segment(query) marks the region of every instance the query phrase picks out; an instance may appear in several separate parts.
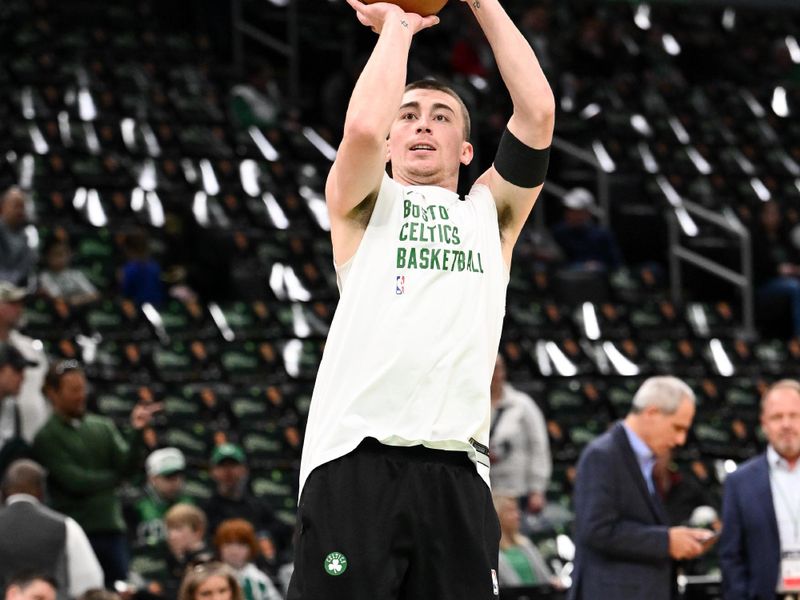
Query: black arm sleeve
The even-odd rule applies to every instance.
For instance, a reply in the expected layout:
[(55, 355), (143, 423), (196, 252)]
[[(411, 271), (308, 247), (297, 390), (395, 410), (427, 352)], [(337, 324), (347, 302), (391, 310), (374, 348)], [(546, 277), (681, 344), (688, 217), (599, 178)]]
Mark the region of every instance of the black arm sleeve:
[(535, 149), (526, 145), (518, 139), (506, 128), (501, 139), (494, 162), (495, 170), (507, 181), (517, 186), (525, 188), (534, 188), (544, 183), (549, 163), (550, 148), (540, 149)]

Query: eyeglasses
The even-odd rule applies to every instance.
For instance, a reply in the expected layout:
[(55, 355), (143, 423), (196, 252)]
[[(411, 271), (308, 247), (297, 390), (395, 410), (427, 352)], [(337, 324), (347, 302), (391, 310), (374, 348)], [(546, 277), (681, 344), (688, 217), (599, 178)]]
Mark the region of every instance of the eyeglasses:
[(79, 361), (72, 359), (67, 360), (63, 360), (56, 364), (54, 368), (54, 373), (58, 376), (60, 376), (67, 372), (82, 369)]

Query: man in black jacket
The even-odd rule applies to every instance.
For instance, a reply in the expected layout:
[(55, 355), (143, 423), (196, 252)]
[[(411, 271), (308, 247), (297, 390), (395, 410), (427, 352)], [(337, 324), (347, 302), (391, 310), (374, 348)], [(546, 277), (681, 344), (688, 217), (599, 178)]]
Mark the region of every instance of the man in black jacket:
[(288, 544), (292, 529), (276, 520), (275, 516), (267, 504), (254, 496), (249, 484), (249, 470), (244, 450), (238, 445), (227, 443), (215, 447), (211, 457), (211, 476), (216, 485), (215, 491), (204, 507), (208, 520), (208, 535), (212, 536), (221, 522), (228, 519), (239, 518), (249, 521), (260, 535), (267, 534), (278, 542), (279, 550), (285, 548)]

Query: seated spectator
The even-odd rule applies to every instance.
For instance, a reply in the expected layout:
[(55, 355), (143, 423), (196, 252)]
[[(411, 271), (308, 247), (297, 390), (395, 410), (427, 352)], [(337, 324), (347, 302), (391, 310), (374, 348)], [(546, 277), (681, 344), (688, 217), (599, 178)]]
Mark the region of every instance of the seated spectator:
[(253, 71), (247, 83), (238, 84), (232, 88), (230, 93), (231, 99), (230, 107), (234, 122), (243, 130), (253, 126), (260, 128), (274, 125), (281, 111), (281, 93), (274, 76), (273, 71), (269, 64), (263, 64), (257, 70)]
[(193, 500), (184, 494), (186, 461), (183, 454), (179, 449), (170, 447), (156, 450), (149, 455), (145, 464), (147, 481), (140, 494), (125, 506), (125, 516), (133, 547), (157, 546), (166, 540), (164, 517), (169, 508), (178, 503), (193, 504)]
[(563, 220), (554, 226), (553, 233), (555, 240), (565, 253), (568, 267), (579, 270), (607, 272), (618, 269), (622, 264), (622, 258), (616, 239), (610, 230), (594, 222), (591, 210), (594, 205), (594, 196), (584, 188), (574, 188), (564, 196), (563, 203), (565, 208)]
[(12, 186), (0, 198), (0, 281), (7, 281), (19, 286), (26, 287), (31, 276), (33, 276), (37, 260), (36, 254), (29, 244), (25, 229), (27, 222), (25, 207), (25, 193), (18, 187)]
[(42, 390), (44, 378), (48, 368), (48, 362), (41, 343), (23, 334), (17, 329), (22, 318), (27, 294), (25, 290), (8, 282), (0, 281), (0, 342), (11, 343), (29, 362), (37, 365), (25, 369), (21, 388), (17, 396), (16, 406), (19, 413), (20, 421), (19, 433), (28, 444), (32, 443), (34, 436), (50, 415), (50, 409)]
[(47, 248), (45, 252), (45, 269), (39, 274), (39, 290), (49, 297), (63, 299), (70, 305), (77, 306), (95, 301), (100, 297), (99, 293), (83, 272), (77, 269), (70, 268), (71, 252), (70, 245), (66, 241), (54, 240)]
[(500, 587), (507, 587), (541, 585), (561, 586), (558, 581), (531, 540), (520, 533), (520, 526), (521, 516), (516, 497), (499, 492), (493, 495), (495, 509), (497, 512), (501, 530), (500, 551), (498, 566), (498, 578)]
[(800, 254), (789, 242), (789, 235), (779, 205), (774, 201), (767, 201), (762, 204), (759, 214), (759, 218), (752, 231), (751, 241), (753, 253), (753, 272), (758, 300), (762, 302), (778, 297), (788, 298), (790, 304), (793, 332), (793, 336), (800, 336)]
[(5, 600), (56, 600), (57, 587), (55, 581), (51, 578), (47, 576), (36, 574), (25, 574), (23, 575), (16, 575), (12, 577), (5, 591)]
[(214, 537), (214, 544), (218, 555), (222, 561), (234, 570), (246, 600), (281, 600), (282, 596), (268, 576), (254, 564), (256, 559), (260, 554), (260, 550), (252, 524), (242, 519), (230, 519), (222, 522), (218, 528)]
[(188, 571), (181, 584), (177, 600), (207, 600), (212, 597), (216, 600), (244, 600), (241, 588), (236, 579), (235, 575), (229, 567), (221, 563), (215, 562), (210, 562), (199, 568)]
[(27, 367), (36, 365), (28, 361), (12, 344), (0, 342), (0, 477), (8, 465), (15, 459), (24, 457), (29, 454), (29, 447), (27, 443), (22, 437), (21, 432), (20, 417), (17, 398), (22, 385), (24, 371)]
[(249, 472), (244, 451), (238, 445), (226, 443), (215, 447), (211, 457), (211, 476), (216, 486), (213, 494), (204, 507), (209, 520), (209, 529), (213, 536), (221, 522), (228, 519), (240, 518), (250, 521), (258, 532), (268, 531), (277, 540), (280, 550), (288, 545), (290, 535), (289, 528), (277, 521), (269, 507), (254, 496), (249, 486)]
[(189, 504), (175, 504), (165, 515), (167, 554), (167, 570), (161, 582), (161, 595), (168, 600), (173, 600), (177, 598), (182, 579), (188, 568), (210, 561), (213, 557), (213, 553), (206, 544), (205, 539), (207, 528), (207, 521), (206, 516), (201, 509)]
[(147, 235), (143, 230), (138, 229), (126, 234), (124, 241), (124, 248), (127, 260), (122, 269), (121, 287), (123, 296), (134, 301), (138, 307), (146, 303), (159, 307), (164, 299), (163, 284), (161, 278), (161, 268), (158, 262), (150, 257), (149, 242)]
[(159, 403), (137, 404), (131, 413), (130, 420), (131, 429), (123, 436), (109, 418), (87, 413), (87, 381), (80, 363), (75, 360), (65, 360), (52, 365), (45, 379), (45, 392), (52, 405), (53, 414), (37, 434), (33, 444), (33, 455), (48, 471), (48, 490), (53, 508), (74, 518), (86, 532), (105, 574), (105, 585), (112, 589), (115, 581), (128, 579), (128, 548), (122, 506), (117, 491), (124, 479), (139, 474), (145, 450), (143, 431), (151, 421), (153, 414), (162, 408)]
[(80, 526), (71, 518), (46, 508), (43, 504), (45, 485), (45, 472), (41, 466), (31, 460), (23, 459), (11, 464), (3, 479), (0, 489), (6, 506), (0, 510), (0, 589), (6, 586), (15, 573), (33, 569), (52, 577), (57, 583), (57, 596), (59, 600), (77, 597), (88, 589), (103, 585), (103, 572), (87, 538)]

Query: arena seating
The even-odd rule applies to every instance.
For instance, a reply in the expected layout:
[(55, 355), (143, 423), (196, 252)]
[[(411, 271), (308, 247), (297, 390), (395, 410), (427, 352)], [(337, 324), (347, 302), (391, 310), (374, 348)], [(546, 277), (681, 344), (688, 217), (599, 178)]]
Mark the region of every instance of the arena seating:
[[(18, 184), (30, 192), (33, 221), (38, 239), (69, 239), (74, 261), (104, 293), (101, 302), (78, 308), (39, 297), (27, 306), (27, 333), (42, 340), (51, 356), (81, 357), (88, 366), (96, 409), (121, 422), (143, 394), (166, 403), (149, 442), (180, 447), (190, 462), (190, 492), (201, 498), (210, 492), (205, 467), (212, 445), (225, 438), (241, 442), (250, 456), (255, 491), (292, 522), (299, 452), (313, 381), (337, 298), (322, 189), (329, 162), (309, 133), (330, 131), (313, 112), (286, 111), (271, 125), (240, 127), (229, 111), (229, 92), (236, 81), (210, 49), (207, 36), (164, 29), (151, 17), (155, 2), (111, 3), (100, 18), (92, 2), (7, 0), (1, 9), (0, 86), (13, 92), (0, 98), (0, 185)], [(687, 289), (687, 303), (674, 305), (664, 283), (639, 265), (651, 260), (665, 267), (664, 213), (671, 208), (660, 181), (667, 181), (679, 195), (716, 211), (731, 210), (747, 225), (765, 197), (780, 201), (793, 225), (800, 221), (800, 61), (784, 41), (800, 28), (797, 16), (703, 8), (612, 4), (593, 8), (550, 7), (552, 26), (544, 31), (554, 52), (554, 81), (560, 105), (556, 134), (584, 148), (602, 147), (614, 163), (610, 223), (621, 242), (628, 267), (610, 277), (604, 299), (590, 303), (560, 291), (554, 269), (525, 258), (524, 240), (513, 267), (502, 347), (513, 383), (536, 398), (547, 417), (555, 462), (550, 501), (569, 508), (571, 468), (582, 447), (626, 411), (637, 384), (648, 375), (668, 372), (685, 378), (699, 394), (699, 411), (690, 442), (676, 457), (686, 468), (702, 465), (710, 487), (718, 489), (727, 459), (742, 460), (757, 450), (758, 394), (774, 378), (800, 375), (800, 342), (763, 336), (750, 341), (737, 334), (740, 307), (728, 290), (711, 285)], [(166, 278), (193, 286), (199, 298), (171, 297), (160, 306), (138, 307), (120, 295), (117, 274), (124, 262), (123, 234), (135, 228), (146, 230)], [(551, 177), (562, 186), (587, 185), (594, 175), (565, 156), (555, 156)], [(728, 262), (734, 245), (703, 228), (689, 244), (712, 246)], [(552, 223), (559, 213), (558, 203), (543, 197), (541, 209)], [(777, 85), (784, 86), (791, 119), (774, 102)], [(491, 138), (490, 109), (478, 115), (483, 138)], [(573, 25), (557, 29), (569, 17)]]

